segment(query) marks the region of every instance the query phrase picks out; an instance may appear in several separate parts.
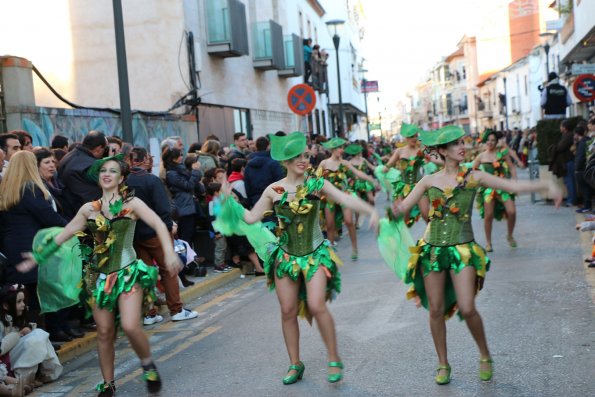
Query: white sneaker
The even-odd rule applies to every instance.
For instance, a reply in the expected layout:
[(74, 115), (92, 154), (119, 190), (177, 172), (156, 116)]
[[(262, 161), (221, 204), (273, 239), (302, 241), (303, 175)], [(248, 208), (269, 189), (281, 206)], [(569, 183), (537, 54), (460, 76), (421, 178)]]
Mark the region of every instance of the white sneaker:
[(171, 320), (174, 321), (181, 321), (196, 318), (199, 314), (195, 311), (191, 311), (187, 309), (182, 309), (182, 311), (172, 316), (171, 315)]
[(163, 321), (163, 317), (161, 315), (157, 314), (153, 316), (148, 316), (144, 317), (143, 322), (144, 325), (150, 325), (161, 322)]

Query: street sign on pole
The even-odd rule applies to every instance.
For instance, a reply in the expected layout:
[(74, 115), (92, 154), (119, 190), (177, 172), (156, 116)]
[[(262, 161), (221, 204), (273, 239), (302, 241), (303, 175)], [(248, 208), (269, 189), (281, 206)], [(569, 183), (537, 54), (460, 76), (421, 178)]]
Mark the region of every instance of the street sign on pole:
[(572, 64), (571, 69), (571, 71), (572, 75), (593, 74), (595, 74), (595, 64)]
[(595, 75), (591, 74), (583, 74), (578, 76), (573, 85), (573, 91), (575, 95), (580, 102), (589, 102), (595, 100)]
[(373, 81), (363, 80), (361, 86), (361, 92), (364, 93), (379, 92), (379, 88), (378, 81)]
[(290, 89), (287, 98), (290, 109), (295, 113), (301, 116), (305, 116), (312, 112), (316, 104), (316, 96), (315, 92), (312, 87), (306, 84), (297, 84)]

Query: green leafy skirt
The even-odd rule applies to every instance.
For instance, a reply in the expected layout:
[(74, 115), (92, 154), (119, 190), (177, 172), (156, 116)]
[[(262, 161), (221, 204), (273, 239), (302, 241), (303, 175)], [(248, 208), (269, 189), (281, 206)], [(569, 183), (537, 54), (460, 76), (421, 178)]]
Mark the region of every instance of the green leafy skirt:
[(495, 201), (494, 214), (494, 218), (499, 221), (506, 217), (506, 213), (504, 203), (509, 200), (515, 201), (515, 194), (507, 192), (502, 190), (490, 188), (482, 188), (484, 187), (478, 189), (477, 199), (477, 207), (479, 211), (481, 218), (485, 218), (485, 204), (493, 200)]
[(300, 287), (298, 296), (299, 302), (299, 309), (298, 313), (300, 317), (305, 318), (311, 323), (312, 317), (308, 309), (306, 284), (320, 268), (324, 271), (327, 278), (326, 295), (326, 300), (331, 301), (337, 293), (340, 293), (341, 287), (341, 277), (337, 267), (343, 264), (331, 246), (327, 239), (315, 251), (308, 255), (300, 256), (291, 255), (286, 252), (278, 245), (264, 263), (264, 269), (267, 276), (267, 284), (272, 292), (275, 288), (275, 276), (278, 278), (289, 277), (291, 280), (300, 282)]
[(146, 265), (142, 260), (138, 259), (129, 265), (123, 268), (118, 271), (107, 274), (97, 272), (87, 268), (84, 274), (86, 301), (90, 309), (97, 307), (102, 309), (106, 309), (112, 312), (117, 311), (118, 305), (118, 299), (121, 294), (126, 294), (136, 292), (136, 288), (141, 288), (143, 293), (143, 308), (146, 310), (155, 299), (155, 294), (154, 290), (158, 277), (158, 267)]
[(473, 241), (462, 244), (450, 246), (433, 246), (420, 239), (416, 246), (410, 248), (411, 254), (404, 279), (405, 284), (413, 284), (407, 293), (407, 299), (418, 298), (422, 306), (428, 309), (428, 300), (424, 284), (423, 278), (431, 272), (447, 271), (444, 301), (444, 315), (447, 320), (457, 311), (457, 300), (454, 286), (451, 279), (449, 270), (453, 270), (457, 275), (464, 267), (473, 266), (476, 271), (476, 294), (482, 289), (486, 274), (491, 262), (483, 248)]

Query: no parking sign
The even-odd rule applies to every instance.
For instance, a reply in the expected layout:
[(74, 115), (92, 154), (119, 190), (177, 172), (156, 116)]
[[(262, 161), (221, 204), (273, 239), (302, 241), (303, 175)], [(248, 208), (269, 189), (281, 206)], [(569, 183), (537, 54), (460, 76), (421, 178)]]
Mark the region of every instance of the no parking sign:
[(293, 112), (299, 115), (304, 116), (312, 112), (316, 104), (316, 96), (315, 92), (313, 88), (306, 84), (299, 84), (292, 87), (289, 91), (287, 100), (290, 108)]
[(595, 100), (595, 75), (591, 74), (582, 74), (578, 76), (573, 85), (573, 91), (575, 95), (579, 101), (584, 102), (589, 102)]

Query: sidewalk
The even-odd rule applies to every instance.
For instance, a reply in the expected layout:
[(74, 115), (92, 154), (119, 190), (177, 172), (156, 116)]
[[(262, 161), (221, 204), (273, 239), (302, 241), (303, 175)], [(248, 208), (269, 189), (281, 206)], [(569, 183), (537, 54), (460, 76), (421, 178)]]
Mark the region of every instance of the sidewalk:
[[(185, 304), (226, 284), (241, 277), (241, 273), (240, 269), (234, 269), (227, 273), (215, 273), (210, 270), (206, 277), (188, 277), (196, 283), (192, 286), (180, 289), (180, 295), (181, 299)], [(95, 349), (96, 345), (96, 331), (87, 331), (84, 337), (75, 339), (69, 342), (64, 343), (56, 353), (62, 363), (69, 361), (89, 351)], [(165, 321), (169, 320), (168, 319), (169, 314), (166, 304), (160, 307), (160, 314), (166, 315)]]

